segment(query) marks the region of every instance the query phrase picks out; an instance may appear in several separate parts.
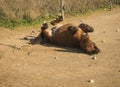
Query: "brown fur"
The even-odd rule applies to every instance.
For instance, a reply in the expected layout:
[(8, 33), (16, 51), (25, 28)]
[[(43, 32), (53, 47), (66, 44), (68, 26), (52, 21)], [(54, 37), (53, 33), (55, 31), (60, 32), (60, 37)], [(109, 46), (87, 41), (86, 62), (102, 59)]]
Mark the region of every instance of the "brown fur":
[[(100, 51), (96, 46), (90, 39), (87, 33), (87, 35), (84, 36), (84, 35), (85, 32), (81, 29), (79, 28), (81, 27), (78, 27), (70, 23), (64, 25), (60, 27), (58, 28), (60, 29), (56, 30), (56, 31), (53, 35), (47, 30), (49, 29), (44, 29), (44, 31), (42, 31), (43, 36), (45, 40), (51, 43), (60, 45), (65, 46), (73, 46), (71, 47), (75, 46), (78, 47), (84, 51), (89, 54), (94, 54), (100, 52)], [(84, 37), (83, 39), (83, 35)]]
[(94, 45), (96, 44), (94, 43), (90, 40), (90, 38), (86, 32), (86, 35), (83, 35), (81, 36), (80, 47), (82, 50), (91, 55), (92, 54), (99, 53), (100, 51), (100, 49), (96, 47), (98, 46)]

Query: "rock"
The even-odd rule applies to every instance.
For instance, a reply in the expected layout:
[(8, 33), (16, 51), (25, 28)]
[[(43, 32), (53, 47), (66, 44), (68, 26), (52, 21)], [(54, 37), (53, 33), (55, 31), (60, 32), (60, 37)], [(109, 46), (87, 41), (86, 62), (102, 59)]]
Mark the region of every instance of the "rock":
[(32, 31), (32, 33), (35, 33), (35, 31)]
[(102, 43), (106, 42), (102, 40), (103, 41), (99, 41)]
[(86, 20), (82, 19), (81, 18), (80, 23), (84, 23), (85, 21)]
[(96, 82), (92, 79), (91, 78), (88, 82), (92, 83)]
[(83, 20), (80, 20), (80, 23), (83, 23)]
[(58, 59), (58, 57), (54, 57), (54, 59)]
[(14, 48), (16, 50), (21, 50), (21, 47), (19, 47), (15, 45), (10, 47)]
[(35, 31), (31, 31), (30, 35), (31, 35), (35, 34)]
[(92, 59), (95, 60), (98, 58), (94, 56), (93, 55)]
[(33, 52), (28, 52), (27, 55), (30, 56), (31, 56), (31, 53)]
[(118, 29), (117, 28), (116, 32), (119, 32), (120, 30)]

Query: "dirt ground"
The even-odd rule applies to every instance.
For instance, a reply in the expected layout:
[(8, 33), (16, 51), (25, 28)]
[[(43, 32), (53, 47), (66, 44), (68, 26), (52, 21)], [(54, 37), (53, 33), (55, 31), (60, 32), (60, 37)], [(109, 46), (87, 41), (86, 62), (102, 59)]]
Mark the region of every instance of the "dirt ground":
[[(27, 36), (30, 39), (34, 38), (34, 36), (37, 36), (39, 29), (38, 27), (32, 27), (29, 29), (24, 29), (26, 28), (15, 30), (10, 30), (2, 28), (0, 28), (0, 87), (120, 87), (120, 8), (117, 8), (111, 11), (100, 12), (96, 12), (90, 16), (86, 17), (78, 17), (67, 19), (66, 18), (66, 22), (70, 22), (79, 23), (80, 21), (81, 20), (86, 23), (94, 27), (95, 31), (94, 32), (90, 34), (91, 38), (98, 46), (101, 50), (101, 51), (102, 52), (97, 55), (93, 55), (91, 56), (80, 52), (80, 50), (75, 48), (64, 47), (56, 46), (48, 44), (42, 44), (32, 45), (28, 44), (29, 40), (26, 40), (22, 39)], [(92, 57), (96, 57), (96, 59), (92, 59)]]

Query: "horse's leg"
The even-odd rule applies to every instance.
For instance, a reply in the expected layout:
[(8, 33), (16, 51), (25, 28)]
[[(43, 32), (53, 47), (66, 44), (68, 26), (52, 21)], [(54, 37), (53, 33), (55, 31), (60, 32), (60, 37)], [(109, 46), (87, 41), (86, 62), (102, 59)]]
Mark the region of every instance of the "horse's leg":
[(63, 16), (61, 14), (59, 17), (51, 21), (50, 24), (54, 26), (61, 22), (62, 20), (63, 22)]
[(88, 33), (89, 32), (93, 32), (94, 30), (95, 29), (87, 24), (83, 23), (81, 23), (81, 25), (80, 23), (78, 27), (82, 29), (84, 32)]
[(70, 26), (66, 29), (69, 29), (67, 30), (73, 33), (73, 34), (78, 31), (78, 28), (74, 26)]

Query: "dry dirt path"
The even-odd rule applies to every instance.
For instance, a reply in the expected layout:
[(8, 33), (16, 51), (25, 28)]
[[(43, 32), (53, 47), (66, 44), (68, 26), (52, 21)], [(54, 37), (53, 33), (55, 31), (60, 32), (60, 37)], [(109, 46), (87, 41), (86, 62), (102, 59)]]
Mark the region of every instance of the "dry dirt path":
[[(22, 40), (26, 35), (30, 35), (31, 31), (34, 30), (35, 34), (33, 31), (33, 36), (36, 36), (38, 33), (37, 29), (18, 30), (13, 31), (0, 28), (0, 87), (120, 87), (120, 8), (117, 8), (110, 12), (106, 11), (101, 13), (96, 13), (88, 17), (83, 18), (79, 17), (67, 19), (66, 22), (71, 22), (79, 23), (81, 19), (82, 20), (86, 23), (90, 24), (91, 25), (95, 28), (95, 32), (90, 34), (91, 37), (93, 41), (95, 41), (102, 52), (100, 54), (91, 56), (82, 53), (77, 49), (65, 47), (58, 47), (51, 45), (47, 44), (41, 45), (29, 45), (27, 44), (28, 40)], [(95, 60), (92, 59), (93, 56), (96, 56), (97, 59)], [(90, 82), (88, 81), (92, 79), (95, 82)]]

